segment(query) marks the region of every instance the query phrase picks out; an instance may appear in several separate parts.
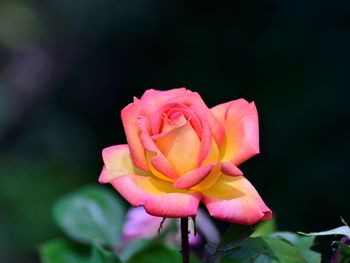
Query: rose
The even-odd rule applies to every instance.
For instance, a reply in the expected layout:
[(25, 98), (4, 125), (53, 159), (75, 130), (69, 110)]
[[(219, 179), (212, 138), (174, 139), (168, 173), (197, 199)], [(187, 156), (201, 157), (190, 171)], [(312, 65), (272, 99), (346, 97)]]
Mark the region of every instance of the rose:
[(250, 103), (243, 99), (234, 100), (209, 109), (198, 94), (182, 88), (165, 91), (147, 90), (139, 101), (136, 97), (133, 102), (123, 109), (121, 115), (128, 144), (112, 146), (102, 151), (104, 166), (99, 179), (101, 183), (110, 182), (117, 191), (133, 206), (143, 205), (145, 209), (149, 214), (161, 217), (179, 218), (195, 216), (200, 202), (204, 203), (211, 216), (231, 223), (248, 224), (253, 224), (259, 221), (271, 218), (272, 212), (265, 204), (255, 189), (245, 177), (237, 166), (259, 152), (258, 121), (257, 111), (254, 102)]

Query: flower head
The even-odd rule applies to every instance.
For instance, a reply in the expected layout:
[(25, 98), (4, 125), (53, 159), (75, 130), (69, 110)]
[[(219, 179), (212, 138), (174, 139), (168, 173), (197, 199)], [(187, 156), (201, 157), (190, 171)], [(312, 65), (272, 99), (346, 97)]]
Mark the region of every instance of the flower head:
[(259, 152), (258, 117), (254, 102), (250, 103), (243, 99), (234, 100), (209, 109), (203, 101), (198, 93), (190, 91), (184, 88), (179, 88), (166, 91), (147, 90), (140, 99), (135, 98), (133, 102), (123, 109), (121, 115), (128, 144), (112, 146), (103, 150), (104, 166), (99, 179), (100, 183), (110, 183), (133, 207), (142, 205), (149, 214), (161, 217), (179, 218), (196, 216), (199, 203), (203, 202), (211, 216), (231, 223), (248, 224), (254, 224), (259, 221), (271, 218), (272, 212), (265, 204), (255, 189), (245, 177), (238, 166)]

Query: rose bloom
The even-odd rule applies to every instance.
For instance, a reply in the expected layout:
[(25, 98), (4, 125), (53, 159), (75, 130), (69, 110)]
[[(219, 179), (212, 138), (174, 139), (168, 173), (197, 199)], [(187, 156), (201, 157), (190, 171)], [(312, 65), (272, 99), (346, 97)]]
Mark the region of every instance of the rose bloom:
[(143, 206), (150, 215), (173, 218), (191, 217), (196, 215), (199, 203), (203, 202), (212, 217), (229, 222), (248, 225), (256, 223), (261, 220), (270, 219), (272, 215), (271, 211), (265, 204), (255, 189), (245, 177), (238, 166), (259, 152), (258, 116), (254, 102), (250, 103), (243, 99), (234, 100), (209, 109), (203, 101), (198, 93), (190, 91), (184, 88), (179, 88), (166, 91), (147, 90), (140, 99), (134, 98), (134, 102), (125, 107), (121, 113), (122, 120), (128, 144), (112, 146), (104, 149), (102, 153), (104, 166), (99, 179), (100, 183), (111, 183), (116, 190), (133, 206)]

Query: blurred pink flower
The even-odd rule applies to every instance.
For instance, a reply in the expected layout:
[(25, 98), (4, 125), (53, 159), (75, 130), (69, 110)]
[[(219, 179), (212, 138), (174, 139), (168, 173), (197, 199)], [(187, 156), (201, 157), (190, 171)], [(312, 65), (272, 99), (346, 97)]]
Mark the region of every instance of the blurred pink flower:
[[(126, 216), (125, 223), (123, 229), (123, 239), (128, 242), (132, 241), (136, 239), (150, 239), (154, 237), (158, 234), (158, 230), (163, 219), (163, 218), (150, 215), (145, 212), (144, 208), (140, 206), (140, 207), (133, 208), (129, 209), (129, 210)], [(170, 224), (170, 220), (166, 219), (163, 223), (163, 228), (167, 228)]]
[[(123, 240), (126, 242), (130, 242), (137, 239), (152, 239), (158, 235), (158, 230), (163, 219), (163, 218), (150, 215), (146, 212), (142, 206), (138, 207), (132, 208), (128, 211), (123, 229)], [(203, 245), (205, 241), (213, 243), (218, 243), (219, 239), (219, 233), (215, 226), (211, 220), (203, 211), (199, 210), (199, 212), (196, 217), (196, 225), (198, 233), (195, 236), (194, 225), (193, 220), (190, 220), (189, 227), (190, 233), (189, 238), (189, 242), (192, 247), (199, 247)], [(180, 236), (179, 232), (175, 233), (171, 233), (167, 238), (167, 242), (172, 244), (180, 242)], [(171, 223), (176, 219), (171, 219), (167, 218), (163, 223), (161, 232), (170, 227)]]

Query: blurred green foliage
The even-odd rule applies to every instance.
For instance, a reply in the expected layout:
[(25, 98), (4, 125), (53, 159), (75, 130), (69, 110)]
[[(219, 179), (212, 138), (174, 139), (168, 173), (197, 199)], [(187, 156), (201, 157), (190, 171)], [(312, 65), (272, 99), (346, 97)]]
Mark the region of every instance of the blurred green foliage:
[(54, 218), (56, 222), (66, 234), (83, 243), (88, 243), (95, 242), (107, 244), (111, 246), (115, 245), (119, 242), (118, 238), (121, 234), (122, 228), (124, 221), (125, 209), (123, 209), (123, 205), (116, 197), (116, 195), (97, 187), (87, 187), (61, 199), (55, 204), (53, 212)]
[[(181, 262), (180, 244), (169, 243), (169, 234), (179, 231), (174, 228), (152, 238), (134, 240), (137, 242), (128, 242), (118, 230), (122, 228), (124, 224), (123, 218), (124, 212), (122, 203), (102, 187), (91, 186), (76, 190), (70, 194), (63, 197), (55, 203), (53, 208), (55, 221), (67, 236), (78, 243), (68, 240), (52, 240), (44, 243), (40, 249), (41, 263), (118, 263), (122, 262), (131, 263), (153, 262), (157, 263), (174, 262)], [(202, 246), (201, 251), (191, 251), (190, 263), (205, 262), (209, 263), (228, 262), (260, 262), (293, 263), (297, 262), (312, 263), (321, 263), (321, 255), (312, 250), (315, 238), (314, 236), (300, 236), (291, 232), (275, 232), (274, 220), (259, 223), (255, 227), (231, 224), (223, 236), (219, 244), (213, 244), (209, 246)]]
[[(2, 0), (0, 4), (0, 239), (0, 254), (4, 262), (38, 262), (37, 249), (42, 242), (59, 233), (51, 218), (50, 208), (56, 198), (85, 183), (96, 183), (102, 164), (100, 153), (103, 147), (126, 142), (119, 116), (121, 109), (148, 88), (168, 89), (184, 85), (200, 93), (209, 106), (242, 97), (256, 102), (260, 116), (261, 154), (242, 165), (242, 170), (277, 216), (279, 229), (300, 230), (328, 229), (337, 224), (338, 216), (350, 217), (347, 201), (349, 180), (347, 163), (350, 140), (349, 78), (348, 73), (350, 58), (350, 22), (348, 14), (350, 2), (346, 1), (235, 1), (228, 3), (204, 3), (140, 1), (88, 0), (70, 1), (64, 0), (27, 1), (17, 0)], [(327, 239), (317, 249), (330, 254)], [(223, 230), (227, 225), (217, 222)]]

